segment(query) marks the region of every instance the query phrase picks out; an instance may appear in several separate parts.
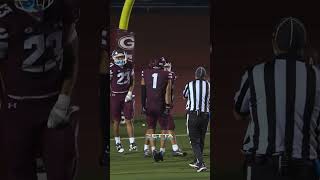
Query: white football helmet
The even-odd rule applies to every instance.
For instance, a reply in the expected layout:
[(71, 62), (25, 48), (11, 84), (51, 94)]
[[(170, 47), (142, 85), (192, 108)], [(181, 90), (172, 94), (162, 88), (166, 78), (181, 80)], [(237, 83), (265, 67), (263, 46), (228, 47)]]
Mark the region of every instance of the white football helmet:
[(43, 11), (50, 7), (53, 4), (54, 0), (14, 0), (15, 2), (15, 6), (19, 9), (29, 13), (35, 13)]
[(119, 66), (124, 66), (127, 62), (127, 53), (125, 51), (121, 50), (114, 50), (112, 53), (112, 58), (114, 62), (114, 64), (118, 65)]

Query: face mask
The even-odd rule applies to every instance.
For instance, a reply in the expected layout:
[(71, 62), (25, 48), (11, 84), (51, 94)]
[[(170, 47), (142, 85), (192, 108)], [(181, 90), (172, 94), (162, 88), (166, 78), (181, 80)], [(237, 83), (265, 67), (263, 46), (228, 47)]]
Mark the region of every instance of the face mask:
[(54, 0), (15, 0), (15, 6), (19, 9), (29, 13), (38, 13), (43, 11), (50, 7), (53, 4)]

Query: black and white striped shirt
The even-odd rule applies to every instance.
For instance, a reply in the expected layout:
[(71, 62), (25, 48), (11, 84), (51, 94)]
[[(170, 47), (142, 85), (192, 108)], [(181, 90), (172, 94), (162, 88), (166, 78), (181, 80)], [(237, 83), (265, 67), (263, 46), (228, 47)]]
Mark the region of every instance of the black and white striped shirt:
[(320, 98), (320, 73), (314, 66), (308, 65), (301, 61), (299, 57), (292, 57), (289, 59), (285, 56), (279, 56), (272, 61), (263, 63), (250, 68), (243, 74), (240, 90), (236, 93), (235, 100), (235, 110), (239, 113), (245, 115), (250, 115), (251, 119), (244, 139), (243, 150), (248, 152), (252, 152), (258, 154), (272, 154), (284, 152), (294, 158), (299, 158), (314, 159), (318, 157), (317, 152), (319, 148)]
[(183, 93), (184, 98), (187, 98), (187, 102), (186, 109), (188, 111), (193, 111), (208, 112), (209, 114), (210, 108), (210, 84), (208, 81), (204, 80), (195, 80), (186, 84)]

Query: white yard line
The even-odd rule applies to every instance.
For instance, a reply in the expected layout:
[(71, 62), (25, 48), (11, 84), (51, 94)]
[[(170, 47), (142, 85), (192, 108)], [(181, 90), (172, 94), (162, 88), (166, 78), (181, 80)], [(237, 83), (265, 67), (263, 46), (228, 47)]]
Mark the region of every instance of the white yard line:
[[(184, 137), (189, 135), (187, 134), (180, 134), (176, 135), (176, 137)], [(135, 137), (135, 139), (145, 139), (145, 137), (143, 136), (141, 137)], [(122, 140), (126, 140), (130, 138), (121, 138)], [(210, 132), (207, 132), (206, 135), (210, 135)], [(111, 138), (109, 139), (114, 141), (114, 138)]]

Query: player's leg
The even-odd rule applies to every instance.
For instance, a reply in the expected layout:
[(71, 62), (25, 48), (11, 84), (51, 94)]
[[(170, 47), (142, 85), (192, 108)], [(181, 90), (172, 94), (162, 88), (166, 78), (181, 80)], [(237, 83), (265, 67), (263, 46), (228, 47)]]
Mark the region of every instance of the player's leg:
[(78, 162), (79, 155), (78, 154), (78, 147), (77, 143), (78, 133), (78, 119), (75, 112), (71, 117), (71, 124), (67, 126), (62, 129), (55, 129), (43, 128), (43, 155), (47, 170), (47, 176), (48, 180), (75, 180)]
[(5, 161), (6, 173), (6, 179), (15, 180), (35, 180), (36, 176), (33, 152), (34, 137), (33, 134), (35, 121), (32, 117), (39, 114), (37, 112), (37, 108), (30, 108), (30, 106), (22, 101), (18, 101), (11, 99), (7, 99), (9, 100), (4, 101), (2, 105), (1, 119), (3, 122), (4, 127), (3, 128), (4, 132), (3, 133), (4, 137), (3, 138), (5, 146), (2, 147), (5, 155), (5, 159), (1, 159)]
[(147, 116), (146, 117), (147, 121), (147, 125), (146, 138), (149, 142), (151, 149), (153, 159), (157, 162), (158, 160), (159, 162), (158, 153), (156, 150), (156, 143), (152, 135), (155, 134), (156, 125), (157, 121), (156, 119), (157, 117), (152, 114), (147, 112)]
[(125, 152), (124, 151), (124, 149), (121, 143), (120, 136), (119, 128), (120, 124), (121, 114), (123, 102), (121, 102), (123, 98), (124, 99), (121, 95), (115, 94), (111, 94), (111, 103), (110, 101), (111, 108), (112, 120), (113, 126), (112, 124), (113, 129), (113, 133), (115, 141), (116, 148), (119, 153)]
[[(199, 127), (200, 135), (201, 135), (200, 138), (200, 150), (201, 156), (203, 159), (203, 152), (205, 144), (205, 139), (208, 126), (208, 124), (209, 120), (208, 115), (204, 114), (200, 115), (202, 116), (198, 116)], [(197, 171), (200, 172), (204, 170), (207, 170), (207, 168), (203, 160), (201, 161), (200, 161), (199, 165), (197, 166), (199, 166)]]
[(130, 145), (129, 146), (129, 151), (137, 151), (137, 146), (135, 142), (134, 133), (134, 126), (133, 122), (134, 114), (134, 100), (124, 103), (124, 113), (125, 119), (127, 130)]
[(144, 149), (144, 157), (150, 157), (150, 151), (149, 142), (149, 138), (145, 135), (147, 135), (147, 131), (148, 129), (145, 130), (145, 134)]
[(162, 136), (161, 135), (160, 144), (160, 149), (159, 156), (160, 160), (164, 161), (163, 160), (163, 159), (165, 151), (165, 146), (166, 138), (168, 137), (164, 136), (168, 134), (168, 116), (166, 116), (160, 115), (159, 117), (158, 115), (159, 123), (160, 127)]
[(168, 131), (166, 130), (161, 130), (161, 134), (164, 134), (161, 136), (160, 143), (160, 154), (161, 152), (163, 156), (165, 152), (165, 144), (167, 139), (165, 135), (166, 134), (168, 134)]
[(174, 129), (175, 131), (175, 124), (172, 116), (171, 113), (168, 117), (168, 134), (172, 135), (171, 136), (170, 140), (172, 147), (172, 152), (173, 156), (185, 156), (186, 154), (187, 153), (183, 153), (181, 149), (179, 147), (177, 143), (176, 135)]
[[(193, 113), (191, 113), (189, 114), (188, 125), (189, 135), (192, 147), (192, 149), (197, 160), (197, 163), (195, 167), (196, 167), (198, 172), (200, 172), (204, 170), (206, 170), (205, 166), (203, 167), (203, 163), (203, 159), (201, 151), (201, 141), (200, 143), (201, 137), (201, 131), (200, 127), (201, 127), (199, 123), (197, 114)], [(199, 169), (200, 167), (201, 169)], [(203, 169), (201, 168), (205, 168)]]
[(37, 136), (39, 137), (37, 138), (39, 143), (38, 143), (34, 146), (35, 150), (35, 157), (34, 159), (35, 169), (37, 176), (37, 180), (47, 180), (47, 174), (46, 167), (44, 161), (44, 159), (42, 155), (42, 146), (41, 141), (42, 143), (42, 138), (41, 136)]

